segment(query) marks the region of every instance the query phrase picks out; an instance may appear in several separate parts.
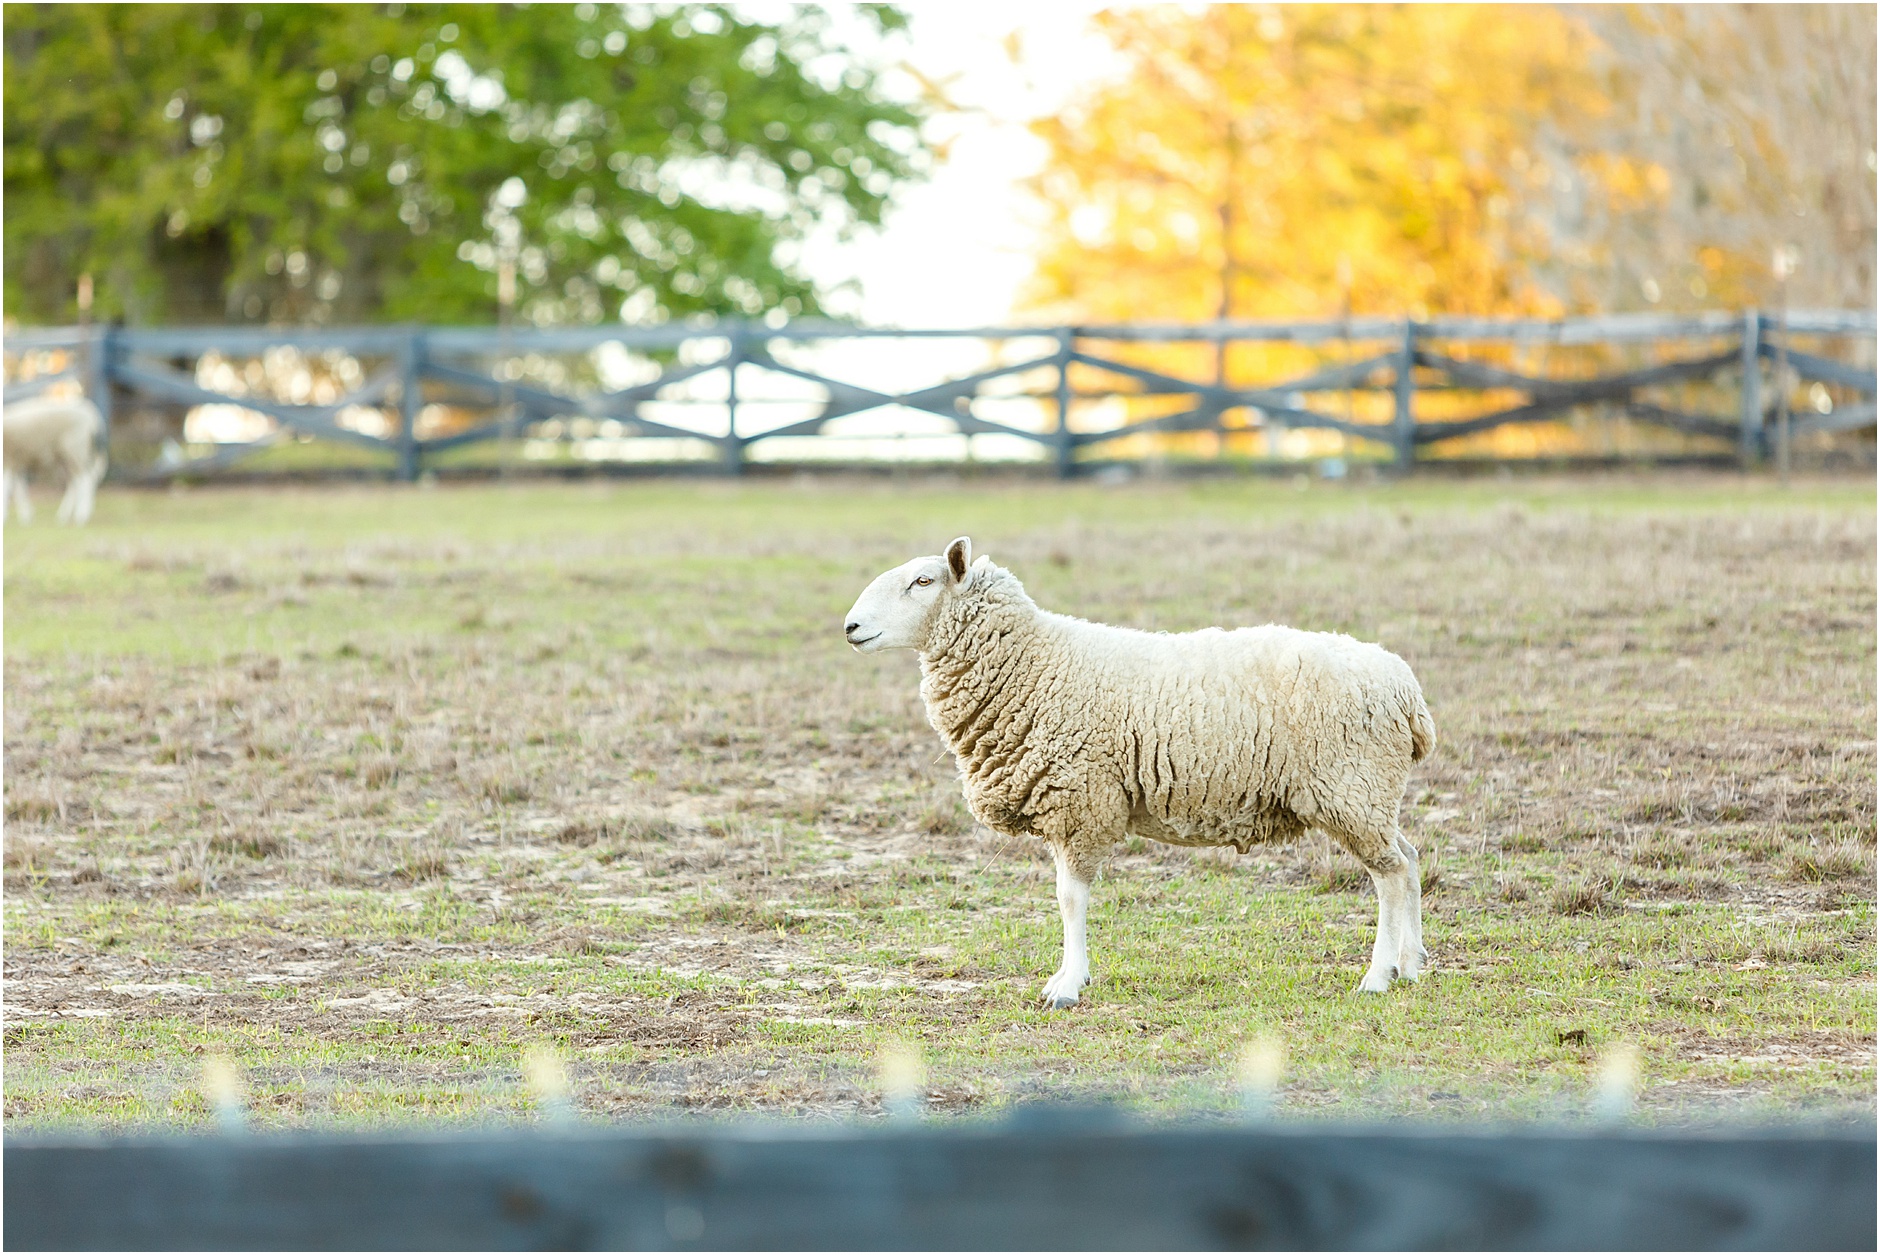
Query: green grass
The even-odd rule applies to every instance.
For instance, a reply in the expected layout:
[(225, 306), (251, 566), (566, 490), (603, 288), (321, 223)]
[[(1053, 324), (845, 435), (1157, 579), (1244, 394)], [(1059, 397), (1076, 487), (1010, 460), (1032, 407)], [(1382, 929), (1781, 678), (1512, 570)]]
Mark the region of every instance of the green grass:
[[(538, 1042), (564, 1054), (581, 1110), (596, 1118), (677, 1111), (877, 1112), (876, 1054), (909, 1041), (926, 1057), (930, 1107), (961, 1117), (1036, 1096), (1110, 1097), (1156, 1117), (1233, 1111), (1237, 1054), (1256, 1035), (1285, 1043), (1285, 1115), (1577, 1118), (1606, 1050), (1638, 1049), (1646, 1120), (1874, 1110), (1874, 493), (1869, 482), (1644, 477), (1333, 485), (1251, 481), (1065, 487), (1028, 481), (641, 482), (107, 492), (89, 529), (9, 528), (6, 552), (6, 1118), (10, 1127), (202, 1123), (201, 1058), (225, 1052), (242, 1068), (255, 1121), (323, 1126), (519, 1118), (533, 1111), (520, 1060)], [(1033, 1001), (1058, 956), (1049, 862), (1038, 849), (972, 829), (917, 699), (911, 657), (854, 657), (839, 640), (840, 614), (874, 572), (967, 532), (1053, 609), (1168, 630), (1273, 620), (1378, 639), (1417, 667), (1438, 725), (1439, 752), (1414, 775), (1403, 818), (1429, 869), (1427, 977), (1378, 999), (1355, 996), (1376, 912), (1355, 865), (1317, 839), (1240, 857), (1126, 842), (1094, 895), (1091, 947), (1096, 980), (1076, 1011), (1046, 1014)]]

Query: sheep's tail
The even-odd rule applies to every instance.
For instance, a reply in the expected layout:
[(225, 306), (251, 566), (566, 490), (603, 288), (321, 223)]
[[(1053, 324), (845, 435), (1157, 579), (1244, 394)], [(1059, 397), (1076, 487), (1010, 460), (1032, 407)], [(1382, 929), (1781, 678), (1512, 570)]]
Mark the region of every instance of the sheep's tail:
[(1435, 731), (1433, 721), (1420, 691), (1413, 695), (1413, 704), (1409, 714), (1409, 726), (1411, 737), (1411, 757), (1413, 762), (1421, 762), (1433, 749), (1435, 741)]

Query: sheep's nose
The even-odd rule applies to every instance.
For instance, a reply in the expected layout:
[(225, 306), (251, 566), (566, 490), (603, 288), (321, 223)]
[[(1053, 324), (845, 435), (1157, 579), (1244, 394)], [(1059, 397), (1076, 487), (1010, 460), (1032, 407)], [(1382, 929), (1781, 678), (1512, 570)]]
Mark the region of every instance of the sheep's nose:
[(852, 621), (845, 624), (844, 632), (845, 636), (851, 635), (861, 626), (859, 621)]

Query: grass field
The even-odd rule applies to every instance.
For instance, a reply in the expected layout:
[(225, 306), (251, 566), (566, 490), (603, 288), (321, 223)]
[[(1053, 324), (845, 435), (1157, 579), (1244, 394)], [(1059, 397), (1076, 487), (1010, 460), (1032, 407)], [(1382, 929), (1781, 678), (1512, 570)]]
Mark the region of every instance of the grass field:
[[(1669, 477), (1361, 485), (778, 482), (106, 492), (90, 529), (7, 528), (5, 559), (5, 1108), (7, 1127), (201, 1122), (203, 1057), (232, 1058), (259, 1123), (321, 1125), (526, 1116), (523, 1053), (544, 1044), (565, 1057), (577, 1107), (593, 1118), (711, 1109), (823, 1115), (879, 1111), (874, 1060), (897, 1041), (925, 1057), (930, 1109), (971, 1115), (1039, 1095), (1112, 1098), (1158, 1116), (1232, 1110), (1237, 1053), (1256, 1034), (1285, 1043), (1282, 1114), (1575, 1118), (1604, 1051), (1628, 1043), (1640, 1052), (1642, 1119), (1873, 1112), (1875, 1076), (1875, 501), (1872, 484)], [(1051, 609), (1167, 630), (1274, 620), (1383, 642), (1417, 668), (1438, 726), (1438, 752), (1414, 774), (1403, 823), (1425, 854), (1430, 971), (1419, 985), (1357, 997), (1375, 912), (1358, 866), (1319, 839), (1243, 856), (1127, 844), (1092, 905), (1093, 985), (1073, 1012), (1044, 1013), (1034, 999), (1058, 959), (1049, 859), (972, 827), (918, 700), (912, 655), (854, 656), (840, 640), (841, 615), (868, 577), (965, 531)]]

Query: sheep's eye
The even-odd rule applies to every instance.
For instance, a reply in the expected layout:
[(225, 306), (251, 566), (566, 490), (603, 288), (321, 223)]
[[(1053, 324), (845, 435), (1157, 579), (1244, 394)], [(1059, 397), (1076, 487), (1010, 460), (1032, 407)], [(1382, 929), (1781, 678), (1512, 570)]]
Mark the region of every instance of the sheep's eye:
[(934, 582), (932, 576), (923, 575), (916, 578), (914, 585), (923, 587), (928, 586)]

